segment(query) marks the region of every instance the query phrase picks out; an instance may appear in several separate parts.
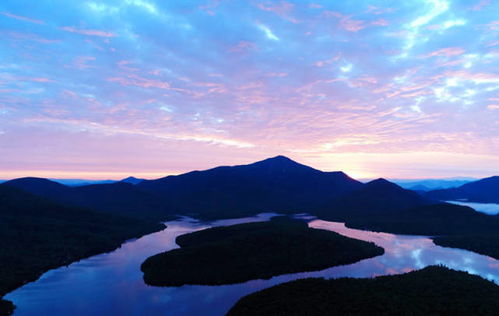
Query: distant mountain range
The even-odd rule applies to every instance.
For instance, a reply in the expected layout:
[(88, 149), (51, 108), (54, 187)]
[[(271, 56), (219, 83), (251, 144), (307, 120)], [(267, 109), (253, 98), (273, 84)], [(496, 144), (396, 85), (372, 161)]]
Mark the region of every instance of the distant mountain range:
[(118, 182), (115, 180), (98, 180), (78, 179), (52, 179), (52, 178), (48, 180), (50, 180), (64, 185), (71, 186), (80, 186), (96, 184), (108, 184)]
[(451, 188), (460, 186), (467, 183), (478, 180), (474, 178), (464, 177), (456, 177), (458, 178), (438, 179), (422, 179), (418, 180), (410, 179), (390, 179), (390, 181), (395, 183), (404, 188), (417, 191), (426, 191)]
[(323, 218), (347, 221), (362, 218), (393, 216), (409, 210), (434, 204), (440, 204), (439, 200), (460, 199), (473, 199), (477, 201), (499, 201), (494, 186), (498, 178), (496, 177), (469, 183), (454, 189), (431, 191), (424, 194), (419, 194), (401, 187), (384, 179), (378, 179), (365, 184), (351, 178), (343, 172), (325, 172), (303, 165), (283, 156), (278, 156), (251, 164), (235, 166), (224, 166), (202, 171), (196, 171), (174, 176), (169, 176), (155, 180), (146, 180), (130, 177), (118, 182), (77, 186), (71, 187), (47, 179), (35, 178), (23, 178), (7, 181), (1, 185), (14, 187), (63, 204), (134, 217), (161, 220), (165, 220), (177, 214), (193, 216), (208, 219), (239, 217), (266, 211), (285, 213), (307, 212)]
[(424, 195), (428, 198), (442, 200), (459, 200), (472, 202), (489, 203), (499, 203), (499, 176), (495, 176), (486, 178), (476, 181), (467, 183), (456, 188), (429, 191)]
[(86, 208), (99, 211), (123, 215), (131, 217), (160, 220), (168, 218), (168, 213), (166, 204), (157, 196), (145, 191), (138, 189), (132, 184), (124, 182), (118, 182), (107, 184), (97, 184), (72, 187), (61, 184), (47, 179), (39, 178), (20, 178), (5, 182), (0, 185), (14, 187), (36, 195), (62, 204)]
[[(132, 184), (137, 184), (144, 180), (142, 179), (131, 176), (121, 180), (100, 180), (78, 179), (67, 179), (51, 178), (47, 179), (67, 186), (73, 187), (97, 184), (109, 184), (119, 182), (124, 182)], [(0, 184), (8, 181), (10, 180), (0, 180)]]
[(291, 212), (306, 211), (319, 206), (336, 197), (360, 188), (364, 185), (341, 172), (323, 172), (295, 162), (283, 156), (278, 156), (251, 164), (231, 167), (220, 167), (204, 171), (195, 171), (176, 176), (170, 176), (155, 180), (143, 180), (128, 178), (123, 181), (109, 184), (98, 184), (70, 187), (47, 179), (35, 178), (23, 178), (11, 180), (1, 184), (15, 187), (26, 191), (64, 204), (138, 217), (165, 219), (174, 214), (186, 214), (207, 218), (238, 217), (265, 211)]

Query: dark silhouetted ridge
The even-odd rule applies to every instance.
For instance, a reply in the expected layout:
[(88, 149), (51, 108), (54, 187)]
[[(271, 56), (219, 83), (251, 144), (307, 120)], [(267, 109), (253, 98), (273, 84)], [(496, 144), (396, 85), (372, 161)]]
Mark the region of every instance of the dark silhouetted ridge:
[(310, 211), (312, 207), (317, 206), (333, 198), (360, 188), (363, 184), (340, 172), (323, 172), (298, 163), (284, 156), (278, 156), (246, 165), (219, 167), (202, 171), (195, 171), (180, 175), (167, 177), (155, 180), (146, 180), (138, 184), (137, 187), (167, 198), (177, 213), (190, 213), (203, 217), (236, 217), (264, 211), (292, 212), (301, 211)]
[(493, 203), (499, 203), (499, 176), (494, 176), (492, 177), (486, 178), (468, 183), (456, 188), (436, 190), (430, 191), (426, 193), (426, 196), (433, 199), (444, 200), (467, 200), (472, 202)]
[(37, 195), (49, 198), (56, 198), (61, 196), (68, 195), (72, 191), (70, 187), (44, 178), (28, 177), (20, 178), (7, 181), (2, 184), (3, 185), (14, 187), (31, 193)]
[(322, 206), (318, 213), (321, 218), (329, 219), (342, 220), (363, 217), (379, 216), (396, 211), (402, 211), (429, 203), (429, 202), (415, 192), (401, 188), (401, 187), (387, 180), (380, 178), (367, 183), (359, 189), (334, 199)]
[(86, 208), (102, 212), (118, 214), (126, 216), (160, 221), (169, 217), (168, 208), (162, 200), (149, 192), (144, 191), (129, 183), (121, 182), (85, 185), (76, 187), (69, 187), (47, 179), (39, 178), (21, 178), (5, 182), (0, 186), (5, 186), (14, 187), (30, 193), (65, 205)]

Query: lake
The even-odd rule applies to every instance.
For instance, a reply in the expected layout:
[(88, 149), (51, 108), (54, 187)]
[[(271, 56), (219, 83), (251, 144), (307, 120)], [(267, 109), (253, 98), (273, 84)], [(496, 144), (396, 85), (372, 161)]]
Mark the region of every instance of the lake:
[(491, 203), (479, 203), (475, 202), (459, 201), (446, 201), (446, 202), (459, 205), (468, 206), (476, 210), (476, 211), (484, 213), (490, 215), (495, 215), (499, 214), (499, 204)]
[(14, 315), (204, 315), (224, 315), (233, 304), (242, 296), (283, 282), (306, 277), (367, 277), (408, 272), (428, 265), (441, 264), (454, 269), (467, 271), (499, 283), (499, 261), (492, 258), (464, 250), (436, 246), (427, 236), (409, 236), (372, 232), (346, 228), (343, 223), (331, 222), (311, 219), (309, 227), (334, 231), (346, 236), (373, 242), (385, 249), (385, 255), (360, 261), (353, 264), (326, 269), (321, 271), (281, 275), (268, 280), (254, 280), (239, 284), (222, 286), (151, 287), (144, 284), (139, 266), (148, 256), (178, 247), (175, 243), (176, 236), (197, 230), (210, 227), (267, 220), (276, 214), (266, 213), (252, 217), (203, 223), (187, 218), (175, 221), (167, 222), (167, 229), (125, 243), (118, 249), (112, 252), (91, 257), (61, 268), (48, 271), (38, 281), (30, 283), (8, 294), (5, 298), (14, 302), (17, 307)]

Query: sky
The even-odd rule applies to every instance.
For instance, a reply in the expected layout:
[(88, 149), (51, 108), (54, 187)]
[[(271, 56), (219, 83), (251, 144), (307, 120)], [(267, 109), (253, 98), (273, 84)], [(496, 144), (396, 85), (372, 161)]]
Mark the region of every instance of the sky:
[(328, 1), (267, 1), (205, 0), (201, 1), (129, 0), (86, 1), (44, 0), (35, 1), (1, 0), (0, 8), (0, 179), (30, 176), (61, 178), (116, 179), (131, 175), (150, 178), (225, 165), (244, 164), (281, 154), (321, 170), (342, 170), (356, 178), (440, 178), (457, 176), (486, 177), (499, 172), (499, 0)]

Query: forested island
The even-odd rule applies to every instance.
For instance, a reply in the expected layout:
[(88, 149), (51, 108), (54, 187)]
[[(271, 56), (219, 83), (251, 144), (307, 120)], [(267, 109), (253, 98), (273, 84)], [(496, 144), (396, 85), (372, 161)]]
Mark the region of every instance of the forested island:
[(328, 280), (321, 278), (302, 279), (278, 285), (249, 295), (239, 300), (228, 312), (227, 316), (286, 315), (307, 315), (311, 316), (336, 315), (497, 315), (499, 308), (499, 286), (478, 276), (453, 270), (440, 266), (431, 266), (420, 270), (400, 275), (386, 276), (360, 279), (348, 278), (332, 279)]
[(158, 286), (180, 286), (186, 284), (216, 285), (237, 283), (255, 279), (266, 279), (280, 274), (319, 270), (338, 265), (349, 264), (367, 258), (383, 254), (383, 249), (371, 243), (350, 238), (328, 231), (309, 228), (306, 222), (282, 217), (274, 217), (270, 221), (212, 228), (180, 236), (176, 240), (181, 248), (158, 254), (149, 258), (142, 264), (141, 269), (144, 273), (144, 279), (147, 284)]

